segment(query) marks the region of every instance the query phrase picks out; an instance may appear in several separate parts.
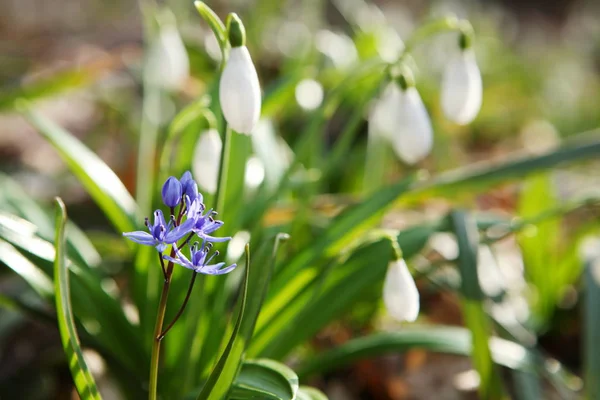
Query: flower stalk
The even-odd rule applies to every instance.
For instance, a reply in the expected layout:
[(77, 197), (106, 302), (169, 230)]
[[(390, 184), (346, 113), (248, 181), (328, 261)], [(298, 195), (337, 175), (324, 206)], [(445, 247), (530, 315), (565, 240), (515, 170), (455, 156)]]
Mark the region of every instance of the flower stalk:
[(164, 320), (169, 292), (170, 286), (170, 273), (173, 267), (172, 263), (169, 263), (166, 277), (164, 281), (163, 287), (160, 298), (155, 325), (153, 339), (150, 368), (149, 389), (149, 400), (157, 400), (158, 371), (159, 367), (160, 347), (163, 336), (161, 336)]

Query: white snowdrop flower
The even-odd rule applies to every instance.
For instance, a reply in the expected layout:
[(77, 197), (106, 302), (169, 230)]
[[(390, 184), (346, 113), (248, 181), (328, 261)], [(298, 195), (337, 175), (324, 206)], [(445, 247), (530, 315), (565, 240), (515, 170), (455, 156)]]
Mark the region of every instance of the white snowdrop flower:
[(230, 14), (228, 21), (229, 40), (232, 47), (220, 80), (219, 93), (220, 104), (226, 121), (233, 130), (239, 133), (248, 134), (252, 132), (259, 120), (261, 108), (261, 95), (260, 86), (256, 70), (245, 44), (245, 31), (240, 19), (234, 14)]
[(429, 116), (419, 94), (414, 86), (410, 86), (401, 90), (398, 102), (398, 106), (394, 115), (396, 120), (394, 123), (396, 126), (395, 130), (389, 139), (397, 156), (407, 164), (414, 164), (428, 155), (432, 149), (433, 143), (433, 131)]
[(376, 100), (371, 110), (368, 121), (369, 125), (369, 131), (386, 138), (391, 138), (397, 130), (397, 119), (394, 117), (400, 105), (400, 101), (401, 93), (400, 88), (393, 82), (387, 85), (380, 98)]
[(384, 303), (389, 314), (394, 318), (400, 321), (406, 321), (413, 322), (418, 316), (420, 304), (419, 299), (419, 292), (403, 258), (395, 261), (390, 262), (384, 283), (383, 292), (383, 297)]
[(209, 193), (214, 194), (217, 188), (220, 158), (222, 147), (222, 142), (219, 134), (216, 129), (209, 129), (201, 134), (196, 144), (193, 157), (192, 169), (194, 177), (200, 188)]
[(170, 14), (165, 14), (162, 19), (160, 30), (157, 37), (150, 48), (147, 60), (146, 75), (148, 82), (156, 86), (169, 90), (175, 90), (181, 88), (189, 76), (189, 59), (182, 39), (175, 25), (174, 17)]
[(452, 58), (445, 68), (442, 82), (441, 95), (441, 101), (442, 109), (447, 118), (461, 125), (467, 124), (474, 120), (480, 110), (482, 102), (482, 81), (481, 74), (472, 49), (468, 49), (462, 50)]

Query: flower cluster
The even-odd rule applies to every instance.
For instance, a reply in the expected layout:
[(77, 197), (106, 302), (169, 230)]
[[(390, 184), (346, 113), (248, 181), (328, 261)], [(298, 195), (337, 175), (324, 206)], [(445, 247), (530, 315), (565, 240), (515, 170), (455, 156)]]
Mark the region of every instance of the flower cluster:
[[(155, 247), (163, 259), (181, 265), (198, 273), (213, 275), (226, 273), (235, 268), (236, 264), (222, 268), (226, 263), (209, 264), (218, 253), (208, 256), (214, 242), (225, 242), (231, 237), (217, 237), (210, 235), (223, 225), (223, 221), (215, 220), (216, 212), (211, 209), (207, 211), (203, 201), (203, 195), (199, 193), (197, 184), (188, 170), (179, 180), (172, 176), (167, 179), (162, 188), (162, 201), (170, 210), (169, 223), (165, 218), (163, 213), (160, 209), (155, 211), (153, 224), (147, 217), (145, 223), (149, 232), (138, 231), (123, 233), (125, 237), (137, 243)], [(195, 235), (202, 240), (200, 245), (196, 242), (190, 246), (191, 257), (189, 259), (180, 252), (190, 241)], [(172, 246), (171, 256), (162, 255), (168, 246)]]
[[(381, 135), (390, 142), (397, 156), (407, 164), (414, 164), (428, 155), (432, 149), (433, 141), (433, 131), (428, 113), (415, 87), (414, 79), (410, 70), (407, 65), (402, 65), (400, 73), (395, 76), (385, 89), (380, 99), (376, 101), (369, 119), (370, 129), (373, 133)], [(441, 90), (441, 107), (446, 117), (457, 124), (464, 125), (474, 120), (480, 110), (482, 102), (482, 83), (481, 74), (476, 62), (472, 47), (472, 30), (467, 30), (459, 36), (459, 52), (446, 66), (444, 73)]]

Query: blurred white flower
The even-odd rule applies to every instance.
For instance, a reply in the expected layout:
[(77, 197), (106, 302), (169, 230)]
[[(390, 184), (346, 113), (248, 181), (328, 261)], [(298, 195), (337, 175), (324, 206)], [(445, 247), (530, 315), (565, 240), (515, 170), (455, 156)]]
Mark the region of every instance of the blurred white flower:
[(209, 129), (201, 134), (198, 140), (194, 151), (192, 169), (194, 177), (200, 188), (211, 194), (216, 192), (217, 186), (220, 158), (222, 147), (222, 142), (217, 129)]
[(252, 156), (247, 159), (246, 165), (244, 181), (247, 188), (252, 190), (256, 188), (261, 185), (265, 178), (265, 169), (263, 164), (260, 159), (256, 156)]
[(390, 262), (384, 283), (383, 292), (383, 297), (384, 303), (389, 314), (394, 318), (401, 321), (405, 320), (411, 322), (417, 319), (419, 311), (419, 292), (404, 260), (402, 259)]
[(345, 69), (351, 67), (358, 59), (358, 53), (353, 41), (349, 36), (341, 33), (337, 33), (327, 30), (321, 30), (316, 33), (315, 41), (317, 49), (331, 59), (336, 68)]
[(260, 117), (261, 105), (261, 97), (260, 86), (256, 70), (250, 55), (245, 45), (231, 48), (230, 53), (220, 80), (219, 95), (221, 108), (227, 122), (234, 131), (245, 134), (250, 134), (255, 127)]
[(298, 83), (295, 89), (295, 96), (296, 100), (301, 107), (306, 110), (313, 110), (320, 106), (323, 100), (324, 94), (323, 88), (321, 84), (317, 81), (313, 79), (304, 79)]
[(396, 126), (389, 139), (397, 156), (407, 164), (414, 164), (428, 155), (432, 149), (433, 143), (433, 132), (429, 116), (419, 94), (413, 85), (404, 90), (400, 90), (395, 112), (386, 117), (390, 119), (395, 119), (394, 124)]
[(474, 120), (481, 107), (482, 101), (482, 82), (480, 70), (476, 62), (475, 55), (471, 49), (461, 50), (447, 65), (445, 69), (442, 83), (441, 96), (442, 109), (447, 118), (461, 125), (467, 124)]
[(150, 84), (169, 90), (175, 90), (181, 88), (189, 76), (189, 59), (182, 39), (176, 27), (173, 22), (162, 26), (155, 41), (151, 45), (146, 63), (146, 78)]
[(498, 264), (489, 246), (479, 246), (478, 253), (477, 271), (478, 275), (478, 280), (482, 290), (487, 296), (494, 297), (500, 295), (505, 289), (505, 280), (501, 272)]
[(386, 138), (391, 138), (393, 134), (397, 131), (397, 122), (395, 117), (394, 117), (399, 107), (401, 94), (400, 89), (396, 84), (392, 82), (387, 85), (380, 98), (375, 101), (371, 110), (369, 117), (369, 131)]

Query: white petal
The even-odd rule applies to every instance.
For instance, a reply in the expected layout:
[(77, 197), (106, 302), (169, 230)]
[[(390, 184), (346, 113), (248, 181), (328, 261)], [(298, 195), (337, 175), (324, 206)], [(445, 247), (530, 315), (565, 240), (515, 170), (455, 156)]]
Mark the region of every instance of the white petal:
[(160, 30), (159, 36), (156, 41), (151, 47), (147, 62), (147, 79), (154, 85), (170, 90), (174, 90), (180, 88), (187, 79), (189, 75), (189, 61), (185, 47), (180, 35), (175, 26), (167, 26)]
[(201, 133), (197, 143), (194, 152), (192, 169), (194, 177), (200, 188), (211, 194), (216, 193), (220, 158), (222, 146), (222, 142), (218, 132), (214, 128)]
[(417, 319), (419, 311), (419, 294), (417, 288), (404, 260), (399, 260), (390, 262), (385, 279), (383, 290), (383, 295), (384, 303), (389, 314), (394, 318), (401, 321), (405, 320), (411, 322)]
[(419, 161), (428, 155), (432, 149), (433, 141), (433, 132), (429, 116), (417, 90), (413, 86), (404, 91), (400, 91), (400, 95), (398, 103), (398, 107), (394, 115), (396, 119), (395, 124), (397, 127), (390, 138), (394, 150), (399, 158), (408, 164), (413, 164)]
[(391, 138), (397, 130), (397, 120), (395, 116), (400, 106), (401, 98), (401, 92), (397, 85), (393, 83), (389, 83), (384, 90), (380, 99), (377, 100), (373, 106), (369, 118), (369, 131), (387, 138)]
[(482, 98), (482, 83), (481, 74), (476, 62), (474, 54), (471, 50), (462, 51), (453, 58), (447, 65), (444, 74), (442, 83), (441, 96), (442, 109), (447, 118), (457, 123), (462, 125), (470, 123), (476, 116), (481, 108)]
[(260, 87), (256, 70), (246, 46), (236, 47), (231, 49), (227, 62), (220, 80), (219, 94), (221, 107), (226, 120), (233, 130), (239, 133), (250, 134), (255, 127), (260, 117), (261, 105), (261, 98)]

